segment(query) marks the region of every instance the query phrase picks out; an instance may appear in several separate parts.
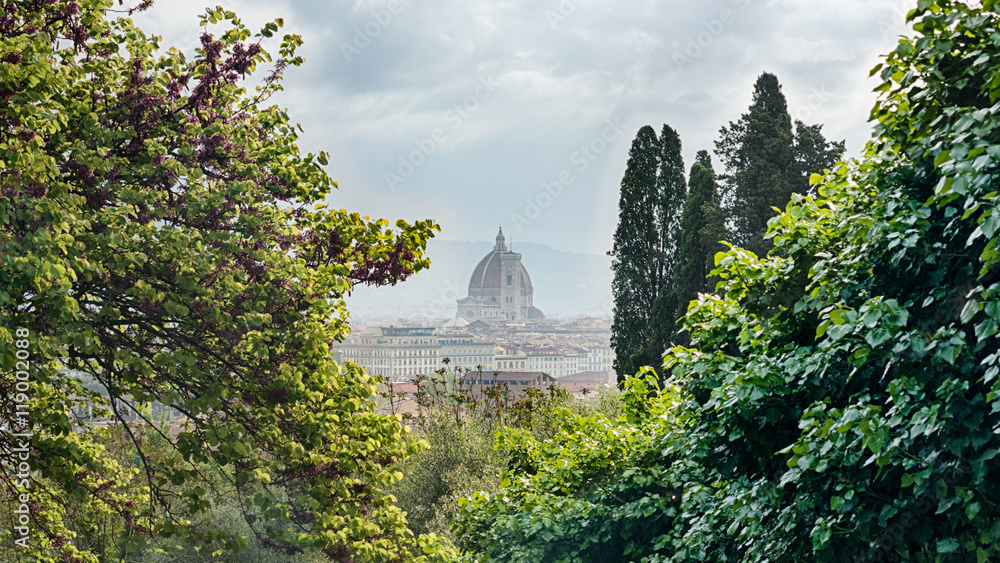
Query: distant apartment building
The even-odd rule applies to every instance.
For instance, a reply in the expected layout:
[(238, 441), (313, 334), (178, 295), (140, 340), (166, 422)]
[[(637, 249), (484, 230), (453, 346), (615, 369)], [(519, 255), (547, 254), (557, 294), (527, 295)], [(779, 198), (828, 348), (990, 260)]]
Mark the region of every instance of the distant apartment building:
[(599, 371), (597, 372), (586, 371), (562, 377), (558, 380), (558, 384), (575, 397), (581, 399), (595, 399), (601, 391), (615, 387), (615, 379), (611, 377), (609, 372)]
[[(530, 371), (544, 371), (557, 379), (581, 372), (613, 372), (612, 365), (614, 358), (614, 352), (610, 347), (597, 344), (587, 344), (580, 346), (523, 346), (518, 349), (524, 352), (526, 361), (524, 368)], [(503, 360), (498, 355), (498, 361)]]
[(573, 347), (548, 348), (526, 347), (522, 349), (527, 359), (526, 369), (530, 371), (543, 371), (558, 379), (564, 376), (579, 372), (586, 368), (587, 358), (586, 351)]
[[(513, 341), (502, 333), (495, 335), (475, 335), (456, 327), (441, 329), (429, 328), (388, 327), (369, 329), (365, 332), (352, 335), (343, 345), (337, 347), (335, 358), (339, 361), (352, 361), (363, 367), (370, 373), (381, 374), (396, 382), (410, 381), (414, 376), (429, 374), (443, 368), (453, 371), (476, 371), (481, 367), (483, 372), (504, 371), (522, 371), (543, 372), (557, 379), (581, 372), (613, 372), (614, 350), (606, 344), (588, 339), (584, 341), (564, 338), (552, 339), (533, 339), (529, 342)], [(503, 340), (503, 344), (497, 344), (494, 339)], [(443, 361), (446, 357), (449, 361), (446, 367)]]
[(469, 390), (474, 398), (482, 399), (486, 390), (501, 385), (506, 387), (513, 399), (518, 399), (527, 389), (532, 388), (542, 391), (546, 391), (553, 385), (558, 384), (557, 380), (546, 373), (534, 371), (498, 371), (491, 374), (468, 374), (461, 381), (463, 388)]
[(370, 373), (384, 375), (389, 381), (396, 382), (408, 381), (418, 375), (431, 373), (441, 367), (441, 346), (433, 328), (385, 327), (371, 329), (358, 335), (353, 335), (338, 349), (340, 360), (351, 361), (366, 369)]
[(615, 356), (614, 350), (610, 346), (592, 345), (584, 345), (587, 354), (586, 367), (581, 367), (581, 371), (594, 372), (605, 372), (612, 373)]
[(439, 355), (442, 361), (447, 357), (449, 361), (448, 369), (477, 370), (481, 365), (483, 372), (492, 372), (495, 368), (495, 344), (466, 334), (442, 334), (437, 337), (440, 347)]
[(496, 370), (523, 371), (527, 369), (527, 354), (522, 350), (515, 346), (497, 346), (494, 361)]

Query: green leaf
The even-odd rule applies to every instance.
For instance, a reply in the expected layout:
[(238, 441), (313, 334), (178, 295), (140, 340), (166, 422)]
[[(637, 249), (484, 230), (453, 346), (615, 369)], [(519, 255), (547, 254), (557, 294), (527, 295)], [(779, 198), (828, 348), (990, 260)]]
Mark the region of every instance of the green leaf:
[(995, 207), (988, 217), (986, 217), (980, 225), (981, 230), (986, 237), (992, 239), (1000, 227), (1000, 210)]
[(873, 307), (866, 311), (863, 317), (862, 316), (862, 321), (866, 327), (870, 328), (874, 328), (878, 323), (882, 316), (882, 311), (878, 308)]
[(998, 324), (996, 320), (992, 318), (987, 318), (982, 322), (977, 324), (974, 329), (974, 333), (978, 341), (979, 340), (983, 340), (997, 333), (998, 328)]
[(873, 347), (879, 346), (892, 338), (892, 334), (886, 327), (878, 327), (866, 335), (866, 341)]
[(832, 340), (836, 341), (853, 332), (854, 326), (845, 324), (831, 326), (827, 330), (827, 334)]
[(962, 310), (960, 316), (961, 322), (964, 324), (970, 322), (980, 310), (980, 306), (978, 301), (974, 299), (968, 301)]
[(962, 350), (962, 346), (950, 345), (940, 346), (935, 356), (939, 357), (949, 364), (954, 365), (960, 355)]
[(965, 510), (965, 515), (970, 521), (975, 519), (981, 509), (981, 504), (978, 502), (974, 502), (966, 505)]
[(947, 538), (938, 540), (936, 545), (937, 553), (944, 554), (951, 553), (959, 549), (960, 543), (956, 539), (952, 538)]

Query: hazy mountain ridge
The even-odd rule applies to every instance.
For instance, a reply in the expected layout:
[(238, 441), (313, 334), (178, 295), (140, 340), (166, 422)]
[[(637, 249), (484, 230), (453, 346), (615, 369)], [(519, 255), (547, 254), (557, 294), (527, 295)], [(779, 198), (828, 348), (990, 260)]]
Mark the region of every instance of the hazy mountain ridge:
[[(432, 240), (427, 247), (432, 267), (395, 286), (378, 288), (359, 287), (347, 299), (348, 308), (354, 316), (454, 317), (457, 299), (467, 296), (469, 279), (475, 266), (493, 248), (493, 244), (486, 242)], [(522, 255), (522, 261), (531, 278), (534, 289), (534, 305), (550, 317), (572, 317), (586, 315), (611, 317), (612, 309), (610, 257), (601, 255), (572, 253), (554, 249), (546, 245), (514, 241), (512, 249)]]

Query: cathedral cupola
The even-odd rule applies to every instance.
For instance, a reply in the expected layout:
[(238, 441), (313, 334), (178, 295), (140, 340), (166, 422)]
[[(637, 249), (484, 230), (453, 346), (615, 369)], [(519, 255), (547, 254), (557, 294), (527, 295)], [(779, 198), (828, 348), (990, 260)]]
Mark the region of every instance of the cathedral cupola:
[(505, 238), (502, 232), (502, 226), (501, 224), (498, 234), (496, 238), (496, 243), (493, 251), (507, 252), (507, 248), (505, 242)]
[(521, 262), (521, 255), (509, 250), (501, 227), (496, 237), (494, 248), (476, 265), (469, 282), (469, 296), (458, 300), (457, 316), (469, 323), (481, 320), (490, 323), (545, 319), (544, 314), (533, 306), (533, 289), (530, 277)]

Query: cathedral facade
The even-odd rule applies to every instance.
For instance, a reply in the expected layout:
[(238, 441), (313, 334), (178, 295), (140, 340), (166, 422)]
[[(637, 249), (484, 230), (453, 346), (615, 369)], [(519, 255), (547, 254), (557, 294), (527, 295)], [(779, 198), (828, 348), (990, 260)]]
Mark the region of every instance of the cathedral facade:
[(501, 228), (496, 238), (494, 249), (481, 260), (474, 270), (469, 283), (469, 295), (457, 301), (457, 317), (469, 323), (479, 320), (492, 324), (501, 322), (545, 319), (544, 313), (533, 306), (533, 290), (530, 278), (521, 261), (521, 255), (508, 249)]

